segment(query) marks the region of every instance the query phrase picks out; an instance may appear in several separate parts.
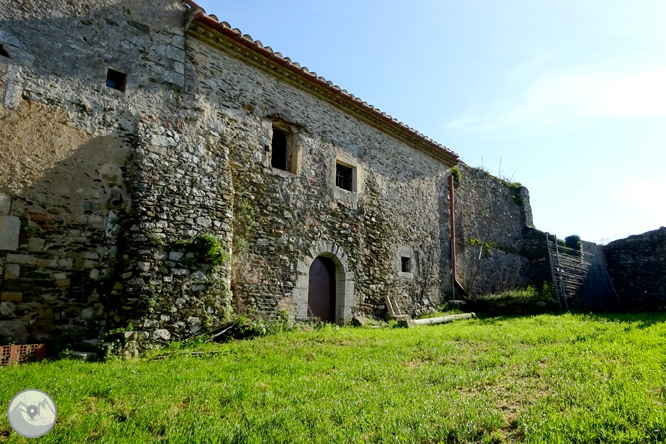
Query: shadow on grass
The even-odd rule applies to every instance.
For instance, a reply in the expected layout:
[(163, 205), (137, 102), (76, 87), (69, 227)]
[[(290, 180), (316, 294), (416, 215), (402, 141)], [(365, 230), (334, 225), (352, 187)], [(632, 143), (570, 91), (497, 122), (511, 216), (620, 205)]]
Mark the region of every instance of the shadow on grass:
[(543, 315), (560, 316), (571, 314), (585, 316), (591, 320), (612, 322), (637, 324), (637, 328), (644, 329), (660, 323), (666, 322), (666, 313), (662, 312), (646, 312), (624, 313), (599, 313), (576, 310), (572, 310), (567, 312), (559, 311), (546, 312), (535, 314), (506, 314), (498, 315), (486, 313), (476, 313), (477, 319), (484, 324), (490, 325), (513, 319), (531, 318)]
[(475, 312), (477, 318), (481, 323), (485, 324), (490, 325), (509, 320), (516, 319), (531, 318), (544, 315), (560, 316), (566, 314), (563, 312), (546, 312), (530, 314), (496, 314), (479, 312)]
[(638, 312), (634, 313), (586, 313), (590, 318), (600, 320), (622, 323), (638, 323), (637, 327), (642, 329), (651, 327), (651, 326), (662, 323), (666, 321), (666, 313), (662, 312)]

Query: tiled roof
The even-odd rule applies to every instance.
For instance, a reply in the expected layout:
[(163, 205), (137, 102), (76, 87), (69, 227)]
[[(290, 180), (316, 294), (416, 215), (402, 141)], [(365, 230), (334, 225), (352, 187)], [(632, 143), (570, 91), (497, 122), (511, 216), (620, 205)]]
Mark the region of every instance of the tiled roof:
[(195, 11), (193, 19), (201, 22), (218, 32), (234, 40), (238, 43), (260, 55), (291, 71), (308, 82), (317, 86), (359, 109), (369, 117), (384, 123), (397, 130), (408, 139), (412, 140), (427, 149), (438, 158), (451, 166), (455, 165), (458, 161), (458, 155), (447, 148), (371, 105), (322, 77), (284, 56), (278, 52), (274, 52), (269, 46), (265, 46), (258, 40), (254, 40), (249, 34), (243, 34), (238, 28), (232, 28), (227, 22), (220, 22), (215, 16), (209, 15), (197, 4), (191, 0), (181, 0)]

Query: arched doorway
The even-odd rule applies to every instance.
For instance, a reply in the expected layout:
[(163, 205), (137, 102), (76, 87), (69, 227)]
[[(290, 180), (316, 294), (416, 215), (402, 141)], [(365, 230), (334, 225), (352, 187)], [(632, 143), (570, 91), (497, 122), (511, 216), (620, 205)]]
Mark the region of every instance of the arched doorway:
[(297, 319), (305, 320), (313, 315), (309, 305), (310, 279), (310, 270), (314, 260), (324, 258), (329, 259), (335, 264), (335, 272), (331, 274), (335, 275), (334, 299), (335, 306), (333, 322), (341, 325), (349, 323), (352, 317), (352, 312), (357, 303), (355, 292), (355, 281), (354, 274), (350, 269), (348, 257), (343, 248), (331, 241), (320, 239), (312, 245), (302, 258), (298, 260), (297, 266), (296, 281), (292, 294), (292, 301), (295, 306), (295, 315)]
[(308, 314), (324, 321), (336, 323), (336, 266), (331, 258), (319, 256), (313, 260), (309, 272), (308, 303)]

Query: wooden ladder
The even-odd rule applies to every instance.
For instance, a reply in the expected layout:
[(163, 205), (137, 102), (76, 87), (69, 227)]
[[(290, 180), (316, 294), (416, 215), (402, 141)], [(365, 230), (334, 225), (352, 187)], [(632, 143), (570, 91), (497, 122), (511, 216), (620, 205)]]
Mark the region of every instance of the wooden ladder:
[(547, 233), (546, 238), (550, 265), (553, 284), (556, 290), (561, 309), (568, 310), (568, 301), (579, 292), (588, 276), (591, 266), (590, 258), (595, 255), (590, 252), (583, 251), (582, 245), (579, 250), (563, 246), (559, 246), (558, 241), (556, 236), (552, 236), (552, 240)]
[(554, 241), (551, 242), (547, 233), (546, 234), (546, 238), (549, 261), (552, 279), (557, 296), (560, 308), (568, 311), (568, 305), (566, 287), (564, 283), (562, 265), (561, 267), (560, 260), (559, 251), (557, 243), (557, 239), (554, 235)]

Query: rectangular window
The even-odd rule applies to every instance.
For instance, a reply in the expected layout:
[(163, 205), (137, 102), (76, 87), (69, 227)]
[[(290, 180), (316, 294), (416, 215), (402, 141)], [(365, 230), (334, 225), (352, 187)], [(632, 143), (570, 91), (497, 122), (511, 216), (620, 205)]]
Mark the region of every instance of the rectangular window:
[(119, 90), (124, 92), (126, 88), (127, 75), (123, 73), (109, 68), (107, 73), (106, 86), (113, 89)]
[(289, 155), (288, 150), (288, 134), (284, 131), (277, 128), (273, 127), (272, 145), (271, 166), (280, 170), (289, 171), (288, 166)]
[(407, 257), (401, 257), (401, 271), (404, 273), (410, 273), (411, 271), (411, 258)]
[(339, 163), (336, 163), (336, 186), (345, 190), (352, 191), (353, 181), (353, 168), (343, 165)]

